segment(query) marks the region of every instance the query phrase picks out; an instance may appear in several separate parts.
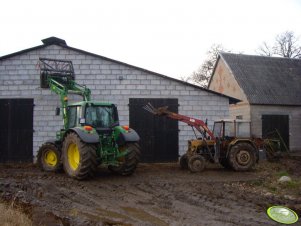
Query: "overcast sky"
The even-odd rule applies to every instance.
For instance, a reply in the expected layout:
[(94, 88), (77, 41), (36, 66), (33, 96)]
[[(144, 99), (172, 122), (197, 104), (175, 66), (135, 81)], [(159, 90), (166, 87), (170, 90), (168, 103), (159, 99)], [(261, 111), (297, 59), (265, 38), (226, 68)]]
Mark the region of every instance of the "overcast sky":
[(79, 0), (53, 0), (49, 1), (37, 0), (2, 0), (0, 10), (1, 31), (0, 40), (0, 56), (36, 46), (42, 44), (40, 40), (52, 36), (65, 39), (68, 45), (77, 48), (127, 63), (166, 75), (178, 78), (189, 75), (200, 66), (212, 44), (220, 44), (234, 52), (242, 52), (246, 54), (254, 54), (263, 41), (272, 43), (276, 35), (285, 31), (293, 31), (296, 35), (301, 36), (301, 0), (181, 0), (106, 0)]

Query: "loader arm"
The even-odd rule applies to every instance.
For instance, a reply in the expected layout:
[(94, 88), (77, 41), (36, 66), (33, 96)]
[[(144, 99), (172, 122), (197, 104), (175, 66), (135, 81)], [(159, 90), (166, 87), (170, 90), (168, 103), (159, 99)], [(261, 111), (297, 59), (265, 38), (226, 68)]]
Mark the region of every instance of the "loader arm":
[(201, 133), (203, 134), (206, 133), (210, 136), (211, 140), (215, 140), (214, 134), (213, 133), (207, 126), (205, 122), (199, 119), (197, 119), (172, 112), (167, 110), (168, 108), (167, 106), (165, 107), (154, 108), (149, 102), (148, 105), (144, 106), (143, 108), (147, 111), (155, 115), (160, 116), (164, 116), (174, 120), (180, 121), (185, 123), (193, 127)]
[(91, 97), (91, 90), (84, 85), (77, 84), (74, 80), (75, 77), (72, 62), (65, 60), (58, 60), (43, 58), (39, 58), (40, 75), (42, 79), (43, 78), (51, 90), (52, 91), (60, 96), (61, 105), (63, 110), (63, 114), (64, 128), (67, 129), (68, 119), (67, 114), (68, 98), (68, 94), (73, 94), (82, 96), (83, 101), (90, 101)]

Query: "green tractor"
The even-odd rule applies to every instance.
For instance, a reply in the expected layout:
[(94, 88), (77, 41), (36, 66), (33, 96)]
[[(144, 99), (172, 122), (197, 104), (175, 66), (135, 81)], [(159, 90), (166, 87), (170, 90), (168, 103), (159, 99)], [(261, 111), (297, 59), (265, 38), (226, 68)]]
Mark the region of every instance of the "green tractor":
[[(139, 135), (132, 129), (127, 126), (120, 126), (119, 123), (117, 107), (111, 103), (93, 102), (90, 98), (91, 91), (85, 86), (77, 84), (74, 80), (74, 69), (71, 61), (40, 58), (39, 61), (41, 81), (41, 87), (45, 88), (49, 87), (52, 91), (59, 95), (61, 100), (63, 114), (64, 128), (57, 132), (55, 140), (48, 141), (39, 148), (37, 158), (38, 164), (42, 170), (52, 172), (57, 172), (63, 169), (70, 177), (81, 180), (93, 176), (96, 170), (99, 165), (107, 166), (112, 172), (122, 175), (131, 175), (135, 170), (138, 164), (140, 158)], [(83, 101), (68, 104), (68, 94), (73, 94), (83, 96)], [(60, 108), (56, 108), (56, 114), (60, 115)]]

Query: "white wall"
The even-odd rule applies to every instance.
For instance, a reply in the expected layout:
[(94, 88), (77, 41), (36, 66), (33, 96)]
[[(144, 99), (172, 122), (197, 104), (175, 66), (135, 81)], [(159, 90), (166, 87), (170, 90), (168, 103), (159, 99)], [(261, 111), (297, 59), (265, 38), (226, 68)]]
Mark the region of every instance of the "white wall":
[[(228, 98), (223, 97), (189, 85), (159, 76), (153, 73), (91, 55), (86, 54), (56, 45), (51, 45), (0, 61), (0, 98), (34, 98), (34, 125), (33, 146), (33, 154), (35, 156), (40, 145), (47, 140), (55, 138), (55, 132), (59, 130), (63, 124), (61, 116), (55, 116), (55, 108), (60, 105), (59, 97), (48, 89), (44, 89), (40, 88), (39, 70), (37, 64), (39, 57), (72, 60), (76, 76), (76, 81), (80, 84), (86, 84), (92, 91), (92, 99), (99, 101), (103, 101), (115, 103), (118, 107), (120, 122), (122, 124), (129, 124), (129, 98), (178, 98), (179, 104), (179, 113), (205, 120), (207, 118), (211, 128), (214, 120), (222, 118), (228, 117), (229, 113), (229, 109)], [(182, 123), (179, 123), (179, 154), (183, 154), (186, 150), (187, 140), (195, 137), (190, 127)], [(119, 76), (123, 76), (124, 80), (118, 80)]]

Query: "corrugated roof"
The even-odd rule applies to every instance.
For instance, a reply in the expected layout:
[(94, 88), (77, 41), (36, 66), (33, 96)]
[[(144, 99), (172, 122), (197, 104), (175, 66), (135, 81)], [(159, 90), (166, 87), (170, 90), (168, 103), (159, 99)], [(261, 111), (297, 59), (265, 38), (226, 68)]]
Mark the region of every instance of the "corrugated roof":
[(301, 59), (295, 59), (275, 57), (270, 57), (249, 55), (226, 53), (221, 53), (220, 56), (226, 63), (231, 70), (240, 87), (244, 90), (250, 104), (284, 105), (301, 105)]

